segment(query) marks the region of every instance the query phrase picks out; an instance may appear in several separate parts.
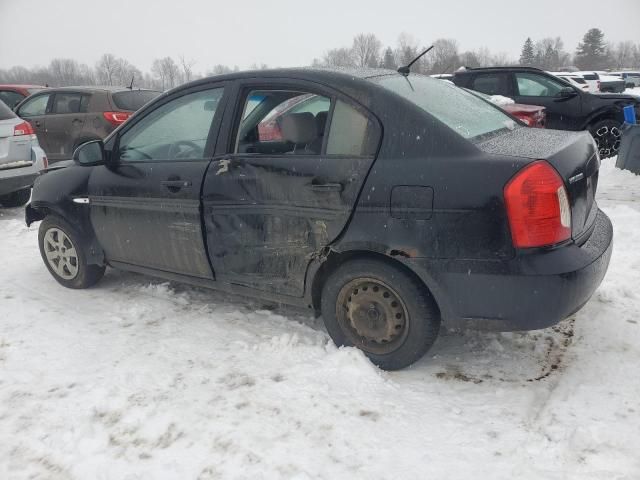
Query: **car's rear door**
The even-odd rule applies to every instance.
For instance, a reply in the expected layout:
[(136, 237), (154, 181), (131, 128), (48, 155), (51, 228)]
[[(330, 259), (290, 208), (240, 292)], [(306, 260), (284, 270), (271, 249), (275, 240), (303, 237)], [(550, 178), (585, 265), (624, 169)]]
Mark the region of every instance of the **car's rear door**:
[(87, 106), (90, 94), (70, 91), (59, 92), (54, 94), (51, 105), (50, 112), (46, 120), (46, 124), (48, 148), (48, 153), (51, 161), (67, 160), (71, 158), (73, 153), (73, 149), (83, 130), (86, 121), (87, 113)]
[[(207, 173), (203, 187), (203, 209), (209, 255), (218, 280), (293, 296), (302, 296), (304, 289), (304, 276), (310, 261), (339, 236), (348, 221), (368, 172), (373, 164), (381, 133), (380, 125), (367, 111), (347, 98), (311, 82), (273, 81), (266, 83), (245, 80), (238, 85), (238, 102), (230, 103), (221, 137), (216, 157)], [(290, 143), (286, 151), (274, 152), (265, 147), (272, 139), (261, 140), (258, 126), (262, 118), (270, 118), (269, 112), (278, 109), (279, 101), (271, 103), (263, 112), (250, 103), (252, 98), (279, 98), (282, 102), (311, 95), (321, 97), (319, 101), (309, 102), (315, 111), (298, 110), (287, 119), (288, 111), (277, 121), (283, 136), (277, 144)], [(248, 114), (245, 105), (256, 109), (258, 116)], [(326, 111), (318, 110), (318, 104), (325, 104)]]
[(549, 76), (534, 72), (515, 72), (515, 93), (512, 98), (518, 103), (545, 106), (547, 115), (546, 128), (569, 130), (578, 129), (582, 121), (582, 105), (581, 95), (577, 93), (571, 97), (561, 97), (560, 92), (568, 85)]
[(29, 122), (32, 126), (37, 136), (40, 145), (49, 155), (47, 128), (46, 122), (52, 99), (52, 95), (48, 93), (39, 93), (28, 97), (24, 102), (19, 105), (16, 112), (18, 116)]
[(214, 277), (206, 253), (201, 221), (201, 186), (214, 149), (225, 98), (225, 83), (217, 83), (198, 86), (175, 93), (154, 105), (148, 111), (125, 126), (116, 138), (112, 153), (116, 165), (94, 167), (89, 182), (89, 196), (92, 226), (110, 264), (124, 266), (131, 265), (196, 277), (210, 279)]

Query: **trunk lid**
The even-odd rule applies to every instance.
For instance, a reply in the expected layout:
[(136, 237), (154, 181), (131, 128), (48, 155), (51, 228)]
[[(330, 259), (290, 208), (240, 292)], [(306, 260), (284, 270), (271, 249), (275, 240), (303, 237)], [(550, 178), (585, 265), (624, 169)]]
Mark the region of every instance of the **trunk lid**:
[(572, 216), (572, 238), (579, 243), (592, 225), (598, 212), (595, 200), (600, 162), (595, 143), (588, 132), (573, 132), (554, 130), (536, 129), (524, 127), (477, 144), (480, 149), (491, 154), (522, 157), (532, 160), (546, 160), (555, 168), (563, 179), (568, 193)]
[(14, 136), (14, 127), (22, 122), (21, 118), (16, 117), (5, 120), (0, 120), (0, 170), (4, 170), (12, 168), (17, 168), (25, 166), (29, 166), (32, 164), (31, 155), (31, 145), (32, 143), (30, 135)]

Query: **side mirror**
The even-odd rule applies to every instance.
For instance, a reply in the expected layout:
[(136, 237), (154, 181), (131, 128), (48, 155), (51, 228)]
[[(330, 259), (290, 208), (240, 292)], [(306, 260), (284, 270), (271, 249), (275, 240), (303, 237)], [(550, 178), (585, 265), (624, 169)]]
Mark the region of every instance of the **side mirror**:
[(88, 166), (93, 165), (105, 164), (105, 154), (103, 140), (94, 140), (81, 145), (73, 152), (73, 159), (76, 164)]
[(578, 94), (574, 88), (570, 87), (564, 87), (558, 92), (557, 96), (561, 98), (570, 98), (575, 96)]

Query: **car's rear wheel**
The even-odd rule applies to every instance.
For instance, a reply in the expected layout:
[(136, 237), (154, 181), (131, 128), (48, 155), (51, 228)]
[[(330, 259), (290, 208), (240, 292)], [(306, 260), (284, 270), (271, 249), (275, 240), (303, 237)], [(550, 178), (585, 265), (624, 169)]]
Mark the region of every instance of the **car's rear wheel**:
[(61, 218), (50, 215), (43, 220), (39, 229), (39, 245), (42, 258), (48, 270), (57, 281), (65, 287), (78, 289), (90, 287), (101, 279), (105, 271), (105, 265), (89, 265), (86, 260), (86, 256), (80, 236), (74, 228)]
[(321, 308), (325, 326), (337, 346), (357, 346), (377, 365), (386, 370), (400, 369), (412, 364), (423, 356), (436, 340), (439, 330), (440, 318), (436, 303), (423, 285), (399, 268), (377, 260), (357, 259), (343, 264), (326, 280), (321, 297)]
[(589, 130), (596, 142), (601, 158), (607, 158), (617, 155), (620, 147), (621, 137), (621, 124), (615, 120), (610, 119), (606, 119), (595, 123), (591, 126)]
[(31, 194), (31, 188), (29, 187), (6, 195), (0, 196), (0, 205), (10, 208), (23, 206), (28, 202)]

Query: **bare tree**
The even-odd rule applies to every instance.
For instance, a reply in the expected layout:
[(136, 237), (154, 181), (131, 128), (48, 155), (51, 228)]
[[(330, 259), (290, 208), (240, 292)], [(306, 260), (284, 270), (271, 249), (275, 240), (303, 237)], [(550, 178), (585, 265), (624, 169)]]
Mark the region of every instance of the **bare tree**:
[(355, 63), (352, 52), (350, 48), (336, 48), (328, 51), (324, 56), (322, 62), (323, 66), (336, 67), (348, 67), (355, 66)]
[(429, 57), (427, 60), (430, 64), (429, 69), (432, 73), (439, 74), (448, 73), (453, 71), (460, 66), (460, 61), (457, 41), (452, 39), (437, 39), (434, 43), (434, 49), (429, 53)]
[(634, 58), (636, 54), (635, 50), (637, 48), (632, 41), (623, 41), (625, 42), (620, 42), (614, 47), (609, 49), (611, 50), (613, 63), (616, 68), (625, 68), (632, 67), (634, 63)]
[(105, 53), (100, 58), (95, 67), (96, 75), (98, 82), (104, 85), (114, 85), (114, 82), (118, 74), (119, 65), (116, 56), (110, 53)]
[(170, 89), (177, 85), (179, 70), (177, 65), (171, 57), (166, 57), (159, 59), (155, 59), (152, 65), (152, 73), (156, 78), (158, 80), (162, 90)]
[(352, 56), (357, 66), (364, 67), (377, 67), (379, 64), (382, 44), (378, 38), (373, 34), (359, 34), (353, 39), (352, 52)]
[(193, 66), (196, 64), (196, 60), (186, 60), (184, 55), (180, 55), (179, 60), (180, 67), (181, 71), (180, 74), (180, 79), (181, 83), (186, 83), (194, 79)]

